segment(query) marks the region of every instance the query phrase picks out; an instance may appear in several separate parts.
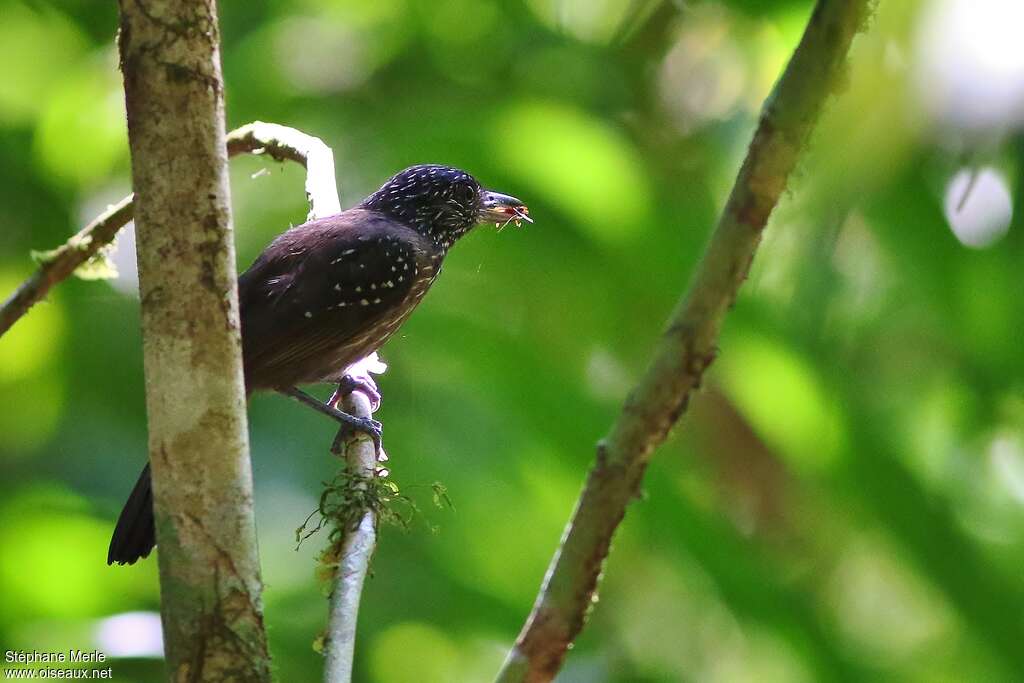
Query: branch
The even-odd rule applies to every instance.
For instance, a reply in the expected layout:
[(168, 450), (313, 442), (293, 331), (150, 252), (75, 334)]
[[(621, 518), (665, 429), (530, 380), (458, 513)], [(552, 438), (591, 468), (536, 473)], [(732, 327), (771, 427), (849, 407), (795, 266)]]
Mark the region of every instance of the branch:
[(599, 443), (595, 461), (532, 610), (497, 678), (500, 683), (551, 681), (561, 666), (567, 650), (583, 627), (613, 535), (630, 501), (635, 498), (652, 451), (665, 440), (716, 354), (716, 344), (722, 322), (746, 276), (767, 221), (795, 167), (827, 97), (841, 83), (849, 44), (869, 17), (869, 0), (819, 0), (797, 49), (764, 108), (750, 148), (722, 214), (688, 290), (673, 313), (646, 372), (627, 399), (608, 436)]
[(263, 619), (262, 586), (256, 540), (235, 263), (228, 178), (219, 28), (215, 0), (120, 0), (119, 47), (124, 84), (135, 210), (150, 459), (161, 590), (161, 610), (169, 680), (270, 682), (270, 659)]
[[(350, 683), (352, 676), (355, 639), (359, 605), (363, 586), (375, 548), (376, 540), (377, 514), (368, 506), (362, 512), (356, 524), (342, 530), (344, 535), (341, 544), (335, 582), (331, 596), (325, 645), (324, 683)], [(358, 481), (368, 482), (376, 477), (377, 457), (375, 446), (367, 436), (346, 442), (344, 455), (349, 472)], [(371, 401), (361, 392), (355, 391), (344, 401), (343, 410), (359, 417), (372, 418)]]
[[(295, 129), (271, 123), (253, 122), (237, 129), (226, 135), (227, 156), (232, 157), (245, 153), (269, 155), (277, 161), (292, 160), (307, 168), (306, 192), (310, 205), (309, 218), (340, 213), (340, 204), (336, 188), (333, 155), (329, 147), (319, 138), (305, 134)], [(52, 287), (71, 276), (75, 270), (112, 242), (119, 230), (134, 218), (134, 195), (130, 194), (111, 207), (47, 256), (37, 269), (0, 307), (0, 337), (36, 303), (44, 299)]]
[(0, 337), (37, 302), (44, 298), (52, 287), (70, 276), (81, 265), (94, 255), (104, 246), (112, 242), (118, 230), (133, 219), (134, 196), (130, 194), (108, 209), (65, 243), (47, 255), (34, 273), (19, 286), (0, 308)]
[(305, 188), (310, 207), (308, 220), (334, 215), (341, 212), (340, 202), (337, 190), (333, 152), (322, 140), (285, 126), (257, 121), (236, 129), (226, 138), (229, 157), (244, 152), (269, 155), (278, 161), (289, 160), (299, 163), (307, 169)]

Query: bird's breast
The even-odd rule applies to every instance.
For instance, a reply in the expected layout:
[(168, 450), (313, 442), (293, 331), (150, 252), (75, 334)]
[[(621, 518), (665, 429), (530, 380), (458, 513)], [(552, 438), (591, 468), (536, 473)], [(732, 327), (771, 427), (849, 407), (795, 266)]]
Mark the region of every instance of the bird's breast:
[[(361, 309), (365, 322), (355, 328), (356, 332), (337, 345), (329, 370), (331, 376), (380, 348), (401, 327), (421, 301), (439, 274), (443, 254), (424, 258), (399, 261), (393, 264), (390, 276), (379, 285), (368, 290), (362, 287), (354, 294), (360, 298), (353, 300), (353, 308)], [(407, 292), (401, 300), (386, 302), (376, 295), (379, 290), (399, 287), (410, 282)]]

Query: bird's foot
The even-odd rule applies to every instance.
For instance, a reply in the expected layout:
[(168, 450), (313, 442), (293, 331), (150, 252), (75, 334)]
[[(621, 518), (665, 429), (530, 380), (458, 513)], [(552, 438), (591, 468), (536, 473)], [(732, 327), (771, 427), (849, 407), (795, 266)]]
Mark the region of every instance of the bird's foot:
[(339, 381), (337, 388), (328, 401), (328, 405), (336, 407), (355, 390), (364, 394), (370, 402), (372, 413), (379, 409), (381, 401), (381, 395), (375, 381), (367, 374), (365, 375), (344, 375)]
[[(350, 394), (357, 391), (363, 393), (370, 402), (370, 409), (373, 413), (379, 408), (381, 401), (381, 395), (376, 384), (369, 374), (357, 375), (347, 374), (341, 377), (335, 391), (328, 400), (327, 405), (337, 409)], [(366, 421), (376, 425), (376, 435), (368, 429), (363, 429), (350, 424), (342, 424), (332, 443), (331, 452), (337, 455), (341, 453), (343, 444), (355, 434), (361, 432), (369, 435), (373, 438), (378, 459), (386, 459), (380, 440), (380, 422), (370, 419)]]
[(341, 444), (353, 434), (359, 433), (367, 435), (373, 440), (378, 458), (383, 451), (381, 440), (382, 436), (382, 424), (377, 420), (355, 416), (340, 410), (329, 403), (324, 403), (295, 387), (279, 390), (285, 394), (299, 401), (332, 418), (339, 423), (340, 427), (338, 434), (332, 444), (331, 451), (335, 453), (339, 453)]
[(378, 460), (385, 460), (382, 444), (382, 425), (379, 421), (367, 418), (360, 418), (338, 411), (341, 415), (345, 415), (360, 422), (341, 422), (337, 433), (332, 443), (330, 450), (333, 454), (338, 455), (342, 452), (344, 443), (354, 436), (362, 434), (370, 437), (373, 441)]

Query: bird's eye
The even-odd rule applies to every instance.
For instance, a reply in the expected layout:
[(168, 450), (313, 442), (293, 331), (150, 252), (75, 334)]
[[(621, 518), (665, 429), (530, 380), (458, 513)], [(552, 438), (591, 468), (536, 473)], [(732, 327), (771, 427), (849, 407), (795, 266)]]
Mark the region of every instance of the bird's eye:
[(471, 186), (467, 185), (461, 185), (457, 192), (459, 198), (465, 201), (470, 201), (474, 198), (475, 194), (474, 190)]

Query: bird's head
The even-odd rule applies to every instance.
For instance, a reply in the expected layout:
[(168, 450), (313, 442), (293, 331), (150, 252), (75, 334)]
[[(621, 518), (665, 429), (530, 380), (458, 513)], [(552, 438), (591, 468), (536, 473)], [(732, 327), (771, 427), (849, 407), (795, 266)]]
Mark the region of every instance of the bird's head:
[(442, 248), (447, 249), (461, 236), (478, 224), (492, 222), (501, 227), (511, 222), (518, 224), (522, 221), (532, 222), (525, 204), (516, 198), (483, 188), (473, 176), (459, 169), (440, 165), (416, 165), (399, 172), (361, 203), (360, 207), (379, 212), (408, 225), (429, 238)]

